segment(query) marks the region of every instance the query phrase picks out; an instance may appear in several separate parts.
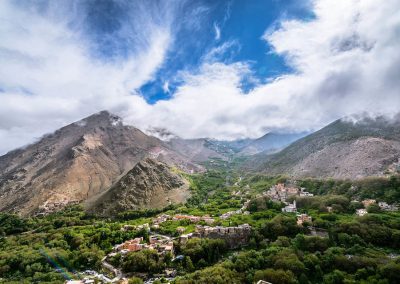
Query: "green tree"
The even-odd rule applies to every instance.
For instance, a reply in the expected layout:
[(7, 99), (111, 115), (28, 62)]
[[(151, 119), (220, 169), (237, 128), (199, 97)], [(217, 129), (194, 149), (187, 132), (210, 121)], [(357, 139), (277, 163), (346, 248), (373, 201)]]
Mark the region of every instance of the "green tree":
[(264, 280), (270, 282), (274, 284), (293, 284), (298, 282), (295, 279), (295, 277), (291, 271), (287, 271), (280, 269), (276, 270), (272, 269), (265, 269), (267, 270), (262, 270), (256, 271), (254, 277), (254, 281), (256, 282), (260, 280)]
[(189, 272), (193, 272), (195, 269), (195, 268), (189, 256), (185, 256), (184, 261), (184, 266), (185, 270)]
[(142, 284), (144, 283), (142, 279), (137, 277), (133, 277), (129, 279), (128, 284)]

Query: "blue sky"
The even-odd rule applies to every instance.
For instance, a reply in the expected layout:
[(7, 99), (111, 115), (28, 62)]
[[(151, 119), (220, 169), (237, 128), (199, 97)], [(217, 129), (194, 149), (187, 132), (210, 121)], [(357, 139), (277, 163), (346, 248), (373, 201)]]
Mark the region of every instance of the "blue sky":
[[(216, 56), (213, 60), (226, 63), (239, 62), (248, 62), (251, 67), (252, 78), (243, 78), (241, 87), (245, 93), (253, 88), (256, 83), (265, 82), (282, 74), (291, 72), (291, 68), (286, 64), (284, 59), (272, 51), (270, 46), (262, 38), (266, 30), (275, 28), (282, 19), (306, 19), (312, 17), (308, 2), (271, 0), (267, 1), (263, 0), (253, 1), (228, 0), (224, 1), (166, 1), (172, 5), (179, 3), (173, 24), (174, 42), (169, 48), (163, 62), (156, 71), (154, 77), (138, 89), (147, 102), (153, 104), (159, 100), (167, 100), (181, 83), (179, 74), (184, 71), (194, 71), (202, 64), (207, 53), (226, 44), (230, 46)], [(91, 52), (94, 57), (100, 60), (118, 60), (129, 57), (136, 52), (134, 41), (120, 32), (135, 13), (137, 6), (125, 1), (80, 1), (87, 10), (83, 26), (83, 35), (91, 41)], [(160, 18), (162, 26), (162, 18), (159, 14), (164, 7), (161, 2), (153, 1), (149, 8), (153, 10), (150, 17)]]
[(210, 137), (220, 139), (256, 138), (270, 132), (293, 133), (316, 130), (336, 119), (360, 113), (394, 115), (400, 108), (399, 90), (400, 64), (400, 29), (399, 0), (387, 0), (384, 5), (378, 0), (262, 0), (203, 1), (179, 0), (36, 0), (2, 0), (0, 7), (0, 153), (32, 142), (64, 125), (105, 109), (122, 117), (125, 122), (146, 131), (156, 128), (164, 128), (184, 138)]
[[(210, 1), (210, 10), (204, 11), (201, 26), (197, 29), (183, 29), (178, 33), (176, 45), (168, 53), (166, 61), (157, 73), (157, 78), (153, 81), (148, 83), (141, 88), (141, 94), (151, 103), (161, 99), (167, 99), (171, 95), (162, 88), (167, 80), (171, 93), (180, 84), (177, 74), (181, 70), (189, 70), (196, 69), (205, 54), (225, 42), (232, 42), (232, 46), (217, 58), (220, 61), (228, 63), (238, 61), (248, 61), (251, 65), (253, 74), (258, 80), (263, 81), (283, 73), (290, 72), (290, 69), (282, 58), (271, 52), (270, 48), (262, 39), (265, 30), (275, 24), (280, 17), (303, 17), (308, 16), (308, 11), (297, 7), (292, 1)], [(246, 92), (254, 84), (250, 81), (243, 79), (243, 88)]]
[[(193, 70), (202, 64), (203, 57), (209, 52), (227, 42), (232, 43), (228, 49), (215, 60), (229, 63), (237, 61), (246, 61), (250, 63), (253, 77), (262, 82), (284, 73), (291, 72), (290, 67), (286, 65), (284, 59), (271, 51), (270, 47), (262, 38), (266, 29), (271, 28), (278, 24), (278, 20), (283, 18), (299, 18), (304, 19), (312, 16), (306, 5), (296, 5), (299, 1), (288, 0), (284, 1), (233, 1), (206, 1), (208, 9), (201, 11), (201, 23), (195, 28), (190, 28), (183, 27), (178, 31), (175, 45), (168, 51), (167, 58), (163, 65), (158, 71), (155, 79), (141, 87), (140, 91), (149, 103), (153, 103), (161, 99), (167, 99), (180, 83), (179, 78), (179, 72), (183, 70)], [(242, 88), (246, 93), (256, 83), (244, 78)], [(164, 83), (168, 81), (169, 91), (165, 92)]]

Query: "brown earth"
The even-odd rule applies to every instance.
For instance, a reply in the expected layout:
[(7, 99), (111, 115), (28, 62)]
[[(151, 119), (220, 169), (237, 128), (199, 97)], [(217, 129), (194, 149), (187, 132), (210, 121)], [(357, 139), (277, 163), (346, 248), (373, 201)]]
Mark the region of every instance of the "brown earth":
[(102, 215), (111, 216), (123, 211), (130, 210), (162, 208), (171, 204), (184, 203), (190, 195), (189, 189), (189, 183), (181, 176), (173, 171), (167, 164), (148, 158), (139, 163), (116, 183), (107, 191), (96, 196), (89, 200), (86, 205), (89, 211)]
[(55, 133), (45, 136), (38, 142), (21, 149), (10, 152), (0, 158), (0, 211), (13, 212), (23, 215), (57, 210), (72, 202), (81, 202), (106, 190), (140, 161), (147, 157), (152, 157), (165, 162), (187, 172), (196, 172), (205, 170), (200, 166), (192, 163), (190, 159), (172, 149), (161, 140), (147, 135), (135, 127), (123, 125), (120, 118), (105, 111), (59, 129)]

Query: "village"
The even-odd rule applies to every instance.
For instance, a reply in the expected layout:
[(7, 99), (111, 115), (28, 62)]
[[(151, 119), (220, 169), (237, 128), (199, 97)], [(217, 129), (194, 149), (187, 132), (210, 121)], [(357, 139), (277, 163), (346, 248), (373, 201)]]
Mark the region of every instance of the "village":
[[(293, 186), (286, 186), (282, 183), (277, 183), (279, 184), (273, 186), (267, 191), (262, 194), (262, 196), (268, 196), (272, 201), (285, 203), (286, 207), (282, 208), (282, 212), (287, 213), (297, 213), (297, 208), (295, 198), (291, 203), (287, 202), (287, 198), (304, 197), (310, 197), (315, 196), (311, 193), (306, 191), (305, 188), (300, 188)], [(390, 212), (399, 210), (399, 206), (395, 204), (390, 204), (382, 201), (378, 202), (374, 199), (366, 199), (361, 201), (356, 200), (352, 200), (352, 202), (360, 202), (364, 208), (356, 209), (356, 215), (360, 216), (364, 216), (368, 213), (367, 208), (372, 205), (378, 205), (380, 210)], [(302, 214), (298, 216), (298, 224), (300, 224), (307, 218), (307, 222), (311, 222), (311, 217), (306, 214)], [(333, 210), (332, 206), (327, 206), (326, 209), (328, 212), (332, 212)]]
[[(248, 215), (251, 213), (247, 209), (251, 200), (247, 199), (241, 208), (233, 211), (229, 211), (213, 218), (209, 215), (198, 216), (186, 214), (177, 214), (171, 215), (163, 213), (152, 218), (150, 222), (139, 225), (133, 225), (125, 224), (120, 229), (124, 231), (138, 231), (143, 230), (147, 231), (150, 235), (147, 242), (143, 237), (137, 237), (116, 245), (113, 247), (113, 251), (103, 258), (102, 263), (103, 267), (115, 275), (113, 279), (107, 277), (100, 273), (93, 273), (93, 276), (86, 277), (82, 280), (72, 280), (65, 283), (72, 284), (111, 283), (115, 283), (119, 281), (124, 281), (125, 277), (120, 269), (114, 267), (106, 261), (109, 257), (113, 257), (120, 253), (123, 257), (129, 253), (136, 252), (143, 250), (151, 250), (156, 252), (160, 257), (164, 257), (168, 255), (174, 260), (182, 259), (184, 256), (175, 254), (175, 243), (184, 244), (193, 238), (199, 238), (220, 239), (224, 240), (230, 249), (237, 249), (248, 244), (252, 231), (252, 227), (248, 224), (242, 224), (235, 226), (226, 226), (214, 225), (219, 224), (220, 220), (226, 220), (235, 215)], [(256, 197), (265, 196), (275, 202), (282, 202), (285, 206), (281, 209), (283, 213), (295, 213), (297, 225), (307, 227), (311, 236), (328, 237), (328, 231), (313, 227), (313, 218), (303, 211), (299, 213), (296, 203), (296, 197), (311, 197), (315, 196), (304, 188), (278, 183)], [(195, 224), (194, 231), (185, 233), (186, 228), (182, 226), (177, 227), (176, 231), (179, 236), (173, 237), (161, 234), (157, 234), (163, 223), (170, 221), (181, 221), (186, 220), (191, 224)], [(397, 211), (399, 206), (382, 202), (378, 202), (374, 199), (365, 199), (360, 202), (364, 208), (357, 209), (355, 213), (359, 216), (363, 216), (368, 213), (367, 208), (372, 205), (376, 205), (383, 211)], [(170, 268), (166, 268), (163, 274), (157, 276), (172, 279), (176, 276), (176, 270)], [(331, 206), (326, 207), (327, 212), (334, 212)], [(153, 283), (152, 281), (159, 278), (148, 279), (146, 283)], [(290, 204), (287, 200), (293, 200)], [(352, 202), (359, 202), (356, 199)]]
[[(92, 271), (87, 271), (82, 280), (70, 280), (65, 282), (68, 284), (81, 284), (104, 283), (125, 283), (126, 278), (119, 268), (114, 267), (106, 261), (109, 257), (113, 257), (120, 253), (123, 256), (129, 253), (144, 250), (151, 250), (155, 251), (162, 257), (168, 255), (173, 259), (180, 259), (184, 256), (175, 256), (174, 241), (184, 244), (190, 239), (195, 238), (200, 238), (221, 239), (225, 240), (229, 248), (234, 249), (247, 244), (250, 238), (252, 228), (248, 224), (226, 227), (220, 226), (210, 227), (216, 220), (207, 215), (203, 216), (198, 216), (178, 214), (172, 216), (167, 214), (160, 214), (152, 219), (150, 224), (148, 223), (137, 225), (122, 225), (121, 230), (126, 231), (141, 230), (145, 230), (150, 234), (148, 243), (141, 237), (137, 237), (126, 241), (113, 247), (113, 251), (103, 258), (102, 263), (104, 269), (113, 273), (116, 277), (112, 278), (108, 277), (103, 274)], [(179, 221), (181, 220), (188, 220), (192, 223), (199, 223), (201, 221), (208, 225), (196, 225), (194, 232), (186, 234), (181, 234), (177, 237), (172, 237), (155, 233), (151, 230), (157, 230), (161, 224), (167, 221)], [(176, 274), (176, 270), (166, 268), (164, 273), (157, 276), (172, 280)], [(157, 278), (147, 280), (145, 283), (150, 283)]]
[[(377, 205), (380, 210), (390, 212), (397, 211), (399, 210), (399, 206), (395, 204), (389, 204), (386, 202), (378, 202), (374, 199), (364, 199), (366, 200), (362, 200), (361, 202), (364, 207), (356, 210), (356, 215), (361, 216), (368, 214), (368, 207), (372, 205)], [(354, 200), (351, 202), (359, 202), (358, 200)]]
[[(296, 203), (295, 198), (291, 204), (287, 201), (289, 198), (300, 197), (311, 197), (315, 195), (306, 191), (305, 188), (299, 188), (295, 186), (287, 186), (283, 183), (278, 183), (270, 188), (268, 191), (264, 192), (261, 196), (266, 196), (271, 200), (275, 202), (281, 202), (285, 204), (285, 207), (281, 208), (283, 213), (298, 213)], [(297, 215), (297, 225), (303, 225), (303, 223), (308, 223), (310, 226), (312, 222), (312, 217), (304, 213)]]

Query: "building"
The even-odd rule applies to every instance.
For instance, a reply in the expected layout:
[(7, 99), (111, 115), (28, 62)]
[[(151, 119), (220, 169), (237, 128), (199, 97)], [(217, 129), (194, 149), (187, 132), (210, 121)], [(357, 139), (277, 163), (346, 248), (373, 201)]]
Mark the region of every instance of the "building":
[(172, 217), (172, 216), (165, 214), (163, 214), (158, 216), (152, 220), (152, 226), (154, 229), (158, 229), (160, 224), (170, 220), (176, 221), (183, 220), (188, 220), (192, 223), (197, 223), (201, 221), (203, 221), (207, 224), (211, 225), (216, 221), (208, 215), (202, 216), (196, 216), (190, 215), (178, 214)]
[(297, 225), (303, 225), (304, 222), (311, 223), (312, 223), (312, 217), (306, 214), (300, 214), (298, 215), (297, 216)]
[(193, 237), (193, 233), (188, 233), (190, 234), (184, 234), (179, 237), (179, 242), (183, 244), (187, 242), (187, 241)]
[(379, 206), (381, 210), (386, 211), (398, 211), (398, 206), (391, 204), (389, 204), (385, 202), (378, 202), (378, 206)]
[(190, 237), (210, 238), (215, 239), (222, 239), (226, 241), (230, 248), (236, 248), (243, 245), (247, 244), (250, 238), (251, 232), (251, 226), (247, 224), (243, 224), (236, 227), (226, 227), (218, 226), (214, 227), (204, 226), (199, 226), (201, 225), (196, 226), (195, 232)]
[(368, 213), (366, 209), (357, 209), (356, 211), (356, 215), (359, 216), (363, 216), (367, 214)]
[(295, 213), (297, 212), (296, 201), (295, 199), (293, 202), (293, 204), (289, 204), (283, 208), (282, 207), (282, 212), (291, 213)]
[(365, 199), (367, 200), (363, 200), (362, 203), (364, 206), (366, 208), (371, 205), (376, 203), (376, 200), (374, 199)]
[(263, 280), (259, 280), (256, 284), (271, 284), (273, 283), (269, 282)]
[(263, 195), (269, 197), (272, 201), (279, 202), (283, 202), (285, 203), (288, 197), (298, 196), (303, 197), (307, 197), (314, 196), (313, 194), (306, 191), (305, 192), (305, 188), (299, 188), (295, 186), (286, 186), (282, 183), (278, 183), (270, 188), (266, 193), (265, 191)]
[(143, 249), (144, 244), (142, 244), (143, 240), (143, 239), (141, 236), (140, 238), (136, 238), (131, 240), (129, 240), (121, 244), (117, 249), (120, 250), (125, 250), (130, 252), (133, 251), (138, 251), (142, 249)]
[(300, 191), (299, 196), (302, 197), (311, 197), (315, 195), (306, 191), (305, 192), (305, 188), (301, 188)]
[(154, 225), (158, 225), (162, 223), (172, 219), (173, 218), (169, 215), (167, 214), (164, 214), (160, 215), (155, 218), (153, 218), (152, 222)]
[(168, 239), (164, 239), (160, 237), (151, 236), (149, 240), (149, 244), (143, 242), (143, 238), (137, 238), (130, 240), (127, 241), (115, 247), (115, 250), (124, 253), (139, 251), (144, 249), (148, 249), (155, 250), (160, 254), (162, 255), (168, 253), (168, 252), (172, 254), (174, 253), (174, 247), (173, 242)]
[(187, 215), (176, 215), (171, 219), (175, 221), (182, 220), (189, 220), (193, 223), (196, 223), (200, 221), (201, 219), (201, 218), (197, 216)]

